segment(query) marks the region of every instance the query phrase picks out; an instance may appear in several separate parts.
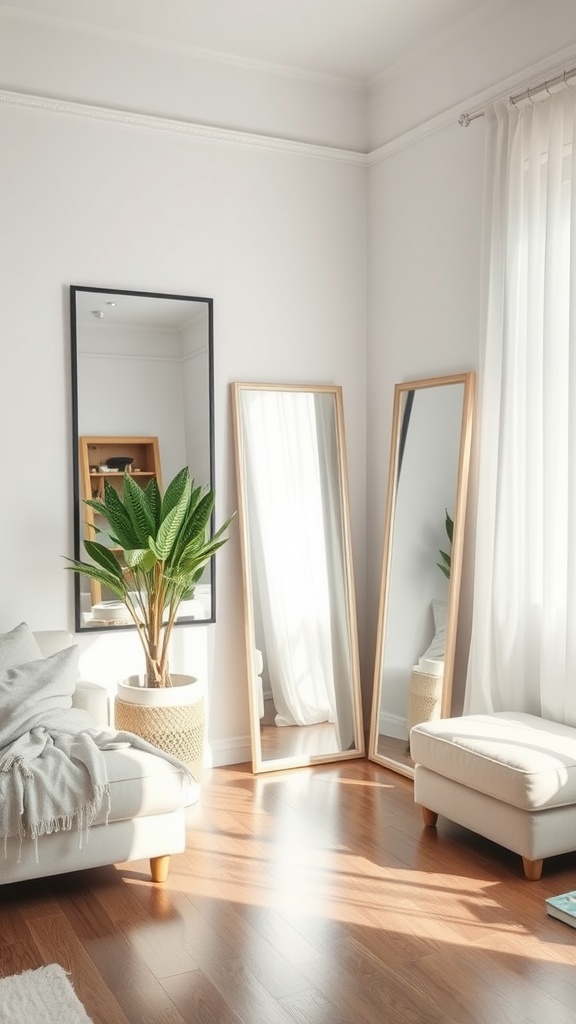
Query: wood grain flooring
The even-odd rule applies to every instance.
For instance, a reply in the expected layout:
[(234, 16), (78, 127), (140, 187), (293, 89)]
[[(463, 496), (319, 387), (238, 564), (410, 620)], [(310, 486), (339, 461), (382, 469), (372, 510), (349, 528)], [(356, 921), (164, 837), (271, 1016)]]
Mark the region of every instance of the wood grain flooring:
[(190, 809), (187, 852), (172, 859), (167, 883), (151, 884), (146, 863), (139, 862), (0, 887), (0, 977), (57, 961), (70, 973), (76, 992), (96, 1024), (425, 1024), (572, 1024), (576, 1018), (576, 930), (545, 915), (544, 897), (576, 887), (576, 854), (546, 861), (541, 882), (524, 881), (520, 858), (440, 818), (438, 831), (423, 829), (409, 779), (367, 761), (357, 760), (254, 777), (246, 765), (207, 771), (200, 803)]

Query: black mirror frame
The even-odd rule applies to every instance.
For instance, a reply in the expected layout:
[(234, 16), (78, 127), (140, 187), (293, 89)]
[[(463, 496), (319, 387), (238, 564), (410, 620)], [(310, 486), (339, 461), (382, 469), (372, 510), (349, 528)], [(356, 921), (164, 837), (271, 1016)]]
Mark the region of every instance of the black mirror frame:
[[(215, 489), (214, 442), (214, 315), (212, 298), (188, 295), (80, 285), (70, 285), (71, 379), (73, 520), (74, 559), (82, 558), (81, 499), (79, 448), (78, 368), (77, 325), (77, 293), (86, 293), (133, 296), (205, 303), (208, 311), (208, 352), (209, 463), (210, 481), (202, 481)], [(80, 633), (96, 633), (135, 630), (133, 625), (98, 626), (94, 625), (87, 626), (82, 622), (80, 576), (74, 572), (74, 604), (75, 632)], [(185, 616), (179, 617), (175, 625), (207, 625), (216, 621), (216, 588), (215, 555), (211, 560), (211, 614), (209, 618), (197, 619)], [(215, 509), (211, 521), (211, 531), (214, 531)]]

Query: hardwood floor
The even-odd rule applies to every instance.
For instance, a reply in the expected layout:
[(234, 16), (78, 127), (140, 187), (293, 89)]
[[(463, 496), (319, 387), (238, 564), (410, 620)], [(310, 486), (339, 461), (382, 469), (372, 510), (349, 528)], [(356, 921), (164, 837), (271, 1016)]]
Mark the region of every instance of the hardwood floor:
[(438, 831), (424, 829), (412, 799), (412, 781), (362, 759), (254, 777), (246, 765), (206, 772), (201, 803), (189, 809), (189, 839), (186, 854), (172, 858), (167, 883), (152, 884), (144, 861), (0, 888), (0, 976), (54, 962), (62, 963), (94, 1024), (340, 1024), (573, 1024), (576, 1010), (576, 930), (546, 915), (543, 898), (576, 887), (576, 854), (546, 861), (542, 881), (529, 883), (523, 877), (520, 858), (440, 818)]

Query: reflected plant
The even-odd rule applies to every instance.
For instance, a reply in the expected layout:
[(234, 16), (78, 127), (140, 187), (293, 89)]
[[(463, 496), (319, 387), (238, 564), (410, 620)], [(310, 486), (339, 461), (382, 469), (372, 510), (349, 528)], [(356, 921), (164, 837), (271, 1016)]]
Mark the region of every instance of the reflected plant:
[[(437, 565), (448, 580), (450, 580), (451, 574), (451, 552), (449, 553), (439, 549), (439, 553), (442, 561), (436, 563)], [(445, 508), (445, 529), (451, 547), (453, 539), (453, 520)]]

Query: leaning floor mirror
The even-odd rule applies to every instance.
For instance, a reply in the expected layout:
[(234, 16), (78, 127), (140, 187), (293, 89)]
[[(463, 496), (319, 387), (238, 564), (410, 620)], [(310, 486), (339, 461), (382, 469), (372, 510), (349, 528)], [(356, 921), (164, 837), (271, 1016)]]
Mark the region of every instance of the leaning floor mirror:
[(234, 419), (240, 532), (244, 580), (246, 641), (253, 772), (257, 773), (363, 756), (364, 752), (356, 622), (349, 521), (342, 396), (340, 387), (233, 383), (231, 389)]
[(450, 714), (462, 563), (474, 399), (474, 376), (473, 372), (396, 384), (394, 392), (392, 432), (371, 726), (368, 757), (411, 778), (414, 772), (409, 747), (409, 730), (417, 723)]

